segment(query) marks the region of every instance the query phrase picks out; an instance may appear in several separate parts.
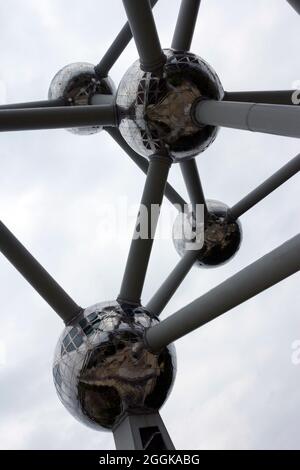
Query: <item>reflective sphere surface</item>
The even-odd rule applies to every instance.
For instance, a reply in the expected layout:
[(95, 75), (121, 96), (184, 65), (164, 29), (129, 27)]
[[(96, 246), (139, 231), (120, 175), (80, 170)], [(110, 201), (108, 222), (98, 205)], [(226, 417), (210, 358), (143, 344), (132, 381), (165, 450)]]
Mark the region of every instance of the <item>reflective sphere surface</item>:
[[(115, 95), (115, 86), (110, 78), (106, 78), (99, 80), (95, 74), (94, 65), (89, 63), (74, 63), (66, 66), (57, 73), (51, 82), (48, 94), (48, 99), (58, 99), (62, 97), (71, 105), (76, 106), (82, 106), (91, 104), (92, 97), (96, 94)], [(89, 126), (91, 127), (86, 127), (67, 129), (69, 132), (80, 135), (89, 135), (102, 131), (102, 126)]]
[(145, 329), (156, 324), (159, 320), (150, 317), (142, 307), (131, 309), (122, 308), (117, 302), (108, 302), (98, 304), (85, 310), (74, 325), (65, 327), (57, 346), (54, 360), (53, 371), (54, 381), (59, 397), (63, 404), (74, 417), (88, 426), (104, 430), (111, 430), (127, 410), (133, 413), (148, 413), (159, 410), (167, 398), (172, 387), (176, 371), (176, 361), (175, 350), (172, 345), (164, 349), (159, 354), (154, 354), (145, 349), (143, 345), (143, 336)]
[(162, 77), (148, 72), (141, 71), (139, 61), (135, 62), (126, 73), (119, 86), (117, 93), (117, 103), (127, 115), (122, 119), (119, 127), (122, 135), (129, 145), (138, 153), (144, 156), (149, 156), (160, 151), (167, 152), (177, 161), (191, 158), (203, 151), (214, 141), (217, 133), (217, 128), (212, 126), (205, 126), (201, 128), (194, 123), (191, 117), (191, 108), (194, 102), (201, 97), (218, 100), (223, 99), (224, 91), (216, 73), (203, 59), (191, 53), (172, 50), (164, 50), (167, 58)]
[(230, 260), (239, 250), (242, 238), (242, 228), (240, 222), (232, 217), (228, 206), (218, 201), (210, 200), (206, 200), (209, 214), (207, 220), (205, 228), (203, 223), (196, 223), (196, 229), (193, 220), (192, 213), (182, 213), (177, 216), (173, 228), (173, 242), (176, 250), (181, 257), (185, 254), (187, 250), (192, 248), (193, 242), (197, 243), (197, 248), (199, 244), (199, 255), (195, 263), (196, 266), (209, 268), (219, 266)]

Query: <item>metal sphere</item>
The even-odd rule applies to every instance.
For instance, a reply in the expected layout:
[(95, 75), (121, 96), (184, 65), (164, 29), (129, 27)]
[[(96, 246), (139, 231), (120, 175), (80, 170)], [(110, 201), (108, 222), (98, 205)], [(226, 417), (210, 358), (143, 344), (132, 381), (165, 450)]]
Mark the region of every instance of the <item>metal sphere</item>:
[(199, 255), (195, 263), (196, 266), (209, 268), (219, 266), (232, 259), (239, 249), (242, 239), (242, 228), (240, 222), (232, 217), (228, 206), (221, 202), (213, 200), (207, 200), (208, 214), (205, 227), (203, 222), (195, 225), (191, 212), (178, 214), (173, 227), (173, 242), (176, 250), (182, 258), (188, 249), (193, 249), (193, 244), (197, 243), (194, 248), (199, 249)]
[[(69, 105), (78, 106), (90, 105), (92, 97), (96, 94), (114, 95), (116, 90), (113, 82), (109, 77), (100, 79), (96, 75), (94, 65), (89, 63), (72, 63), (61, 69), (54, 77), (50, 85), (48, 96), (49, 99), (60, 99), (62, 96)], [(71, 133), (79, 135), (89, 135), (97, 133), (102, 130), (102, 126), (88, 126), (90, 127), (85, 127), (66, 129)]]
[(143, 339), (145, 329), (158, 323), (158, 320), (148, 314), (142, 307), (136, 308), (126, 308), (115, 302), (104, 302), (86, 309), (72, 326), (67, 326), (59, 339), (55, 354), (53, 369), (54, 382), (60, 400), (70, 413), (81, 422), (91, 427), (102, 430), (111, 430), (118, 422), (126, 412), (147, 414), (159, 410), (166, 400), (174, 382), (176, 370), (176, 361), (175, 350), (172, 345), (165, 348), (158, 354), (154, 354), (145, 349)]
[(216, 73), (204, 60), (192, 53), (172, 50), (164, 50), (167, 60), (161, 76), (141, 70), (139, 61), (135, 62), (126, 73), (119, 86), (117, 93), (117, 104), (124, 112), (119, 128), (122, 135), (131, 148), (141, 155), (148, 157), (157, 152), (167, 152), (178, 162), (192, 158), (203, 151), (215, 140), (218, 128), (211, 126), (198, 127), (191, 118), (191, 108), (194, 102), (201, 97), (217, 100), (221, 100), (224, 95), (224, 90)]

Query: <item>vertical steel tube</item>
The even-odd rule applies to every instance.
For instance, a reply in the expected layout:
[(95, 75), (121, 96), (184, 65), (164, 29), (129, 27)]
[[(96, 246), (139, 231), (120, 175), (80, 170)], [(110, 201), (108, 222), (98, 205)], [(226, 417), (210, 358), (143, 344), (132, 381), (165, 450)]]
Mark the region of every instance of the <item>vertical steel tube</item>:
[(201, 125), (205, 124), (258, 132), (297, 138), (300, 138), (300, 108), (297, 106), (262, 104), (234, 102), (229, 102), (209, 100), (203, 100), (194, 106), (193, 115), (196, 121)]
[(159, 211), (162, 201), (169, 171), (172, 162), (170, 158), (166, 156), (155, 155), (151, 157), (146, 181), (134, 234), (129, 253), (120, 293), (117, 300), (121, 303), (136, 305), (140, 305), (142, 292), (152, 248), (159, 215)]
[(60, 98), (58, 99), (37, 101), (33, 102), (17, 103), (8, 104), (4, 105), (0, 105), (0, 110), (25, 109), (32, 108), (30, 109), (39, 108), (61, 107), (62, 107), (66, 105), (65, 99), (64, 98)]
[(166, 61), (166, 58), (162, 50), (159, 39), (151, 8), (148, 0), (123, 0), (123, 2), (127, 16), (140, 58), (140, 63), (141, 69), (147, 72), (156, 72), (163, 68)]
[(65, 323), (69, 322), (83, 309), (77, 305), (49, 274), (7, 228), (1, 221), (0, 224), (0, 251), (41, 296), (64, 321)]

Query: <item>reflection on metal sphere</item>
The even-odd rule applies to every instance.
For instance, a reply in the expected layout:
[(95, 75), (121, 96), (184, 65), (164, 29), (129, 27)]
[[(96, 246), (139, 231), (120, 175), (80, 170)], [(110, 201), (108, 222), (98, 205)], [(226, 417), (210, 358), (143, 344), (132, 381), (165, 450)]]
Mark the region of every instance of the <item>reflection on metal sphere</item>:
[(143, 336), (145, 329), (156, 324), (158, 320), (152, 317), (141, 307), (130, 308), (120, 305), (116, 302), (108, 302), (98, 304), (85, 310), (72, 326), (67, 326), (62, 334), (57, 346), (53, 368), (54, 381), (59, 397), (63, 404), (74, 417), (88, 426), (104, 430), (111, 430), (118, 422), (126, 411), (133, 413), (149, 413), (159, 410), (167, 398), (175, 379), (176, 367), (175, 349), (172, 345), (165, 348), (158, 354), (154, 354), (145, 349), (143, 342)]
[[(98, 79), (95, 73), (95, 66), (88, 63), (73, 63), (64, 67), (56, 74), (51, 83), (48, 94), (48, 99), (57, 99), (63, 97), (70, 105), (77, 106), (82, 106), (91, 104), (92, 97), (97, 94), (114, 95), (115, 93), (115, 87), (111, 79), (109, 78)], [(80, 135), (89, 135), (97, 133), (102, 130), (102, 126), (92, 126), (88, 127), (66, 129), (72, 133)]]
[(191, 158), (203, 151), (214, 141), (217, 133), (217, 128), (212, 126), (197, 127), (191, 117), (191, 108), (194, 102), (201, 97), (210, 99), (221, 100), (225, 93), (218, 77), (213, 69), (202, 59), (191, 53), (172, 50), (165, 50), (167, 61), (161, 76), (141, 71), (139, 61), (135, 62), (126, 73), (121, 82), (117, 94), (117, 105), (121, 107), (126, 115), (122, 120), (120, 126), (120, 132), (129, 145), (138, 153), (148, 157), (157, 152), (168, 152), (177, 161)]
[(201, 267), (214, 267), (222, 265), (231, 259), (239, 250), (242, 238), (242, 228), (240, 222), (232, 217), (228, 206), (218, 201), (211, 200), (207, 200), (208, 214), (204, 229), (204, 223), (197, 223), (195, 228), (195, 224), (193, 220), (192, 213), (182, 213), (177, 216), (173, 228), (173, 242), (177, 252), (182, 257), (188, 249), (191, 249), (193, 242), (197, 241), (201, 248), (197, 259), (195, 265)]

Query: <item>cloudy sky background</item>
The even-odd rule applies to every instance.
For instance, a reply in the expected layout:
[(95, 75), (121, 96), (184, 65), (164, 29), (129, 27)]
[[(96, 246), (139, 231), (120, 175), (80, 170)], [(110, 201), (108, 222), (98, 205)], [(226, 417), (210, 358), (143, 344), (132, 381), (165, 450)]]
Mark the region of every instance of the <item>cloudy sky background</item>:
[[(139, 202), (145, 177), (105, 133), (87, 137), (77, 137), (63, 130), (0, 134), (0, 214), (3, 221), (82, 306), (113, 299), (118, 294), (134, 222), (133, 216), (123, 238), (107, 231), (106, 205), (127, 202), (130, 207)], [(300, 406), (300, 365), (291, 364), (292, 343), (300, 338), (299, 293), (299, 274), (289, 279), (177, 342), (178, 374), (173, 393), (161, 413), (177, 448), (188, 449), (224, 449), (299, 448)], [(58, 401), (52, 380), (51, 367), (54, 348), (63, 326), (61, 321), (2, 256), (0, 260), (0, 280), (1, 316), (0, 343), (7, 353), (0, 360), (0, 449), (113, 449), (114, 445), (112, 435), (90, 430), (73, 419)], [(64, 65), (77, 61), (97, 62), (126, 20), (121, 0), (100, 1), (92, 0), (11, 0), (0, 4), (0, 93), (2, 101), (13, 102), (45, 99), (52, 76)], [(192, 50), (208, 61), (216, 70), (226, 90), (271, 89), (290, 89), (299, 78), (299, 17), (284, 0), (203, 0)], [(206, 195), (231, 205), (300, 152), (298, 140), (223, 129), (214, 144), (197, 159)], [(214, 270), (193, 269), (166, 309), (165, 317), (299, 232), (299, 174), (242, 218), (244, 238), (241, 250), (230, 264)], [(156, 240), (144, 292), (145, 303), (179, 259), (169, 240)], [(160, 0), (155, 12), (162, 45), (169, 47), (180, 0)], [(112, 70), (112, 77), (117, 85), (124, 72), (137, 56), (133, 42)], [(179, 168), (174, 165), (169, 179), (186, 198), (186, 194)]]

